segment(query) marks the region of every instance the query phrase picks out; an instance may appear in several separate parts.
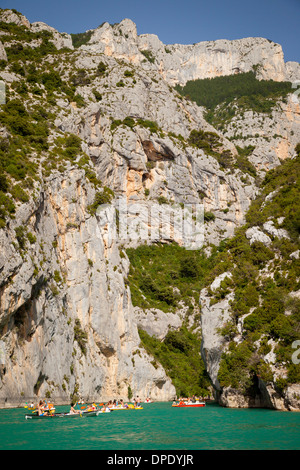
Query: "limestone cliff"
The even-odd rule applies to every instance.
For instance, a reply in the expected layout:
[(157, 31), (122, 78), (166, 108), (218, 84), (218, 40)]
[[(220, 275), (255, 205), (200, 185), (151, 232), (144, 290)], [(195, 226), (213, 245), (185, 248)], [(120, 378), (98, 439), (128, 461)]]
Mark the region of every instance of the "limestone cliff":
[(279, 81), (295, 79), (295, 72), (299, 80), (299, 69), (297, 63), (285, 63), (282, 46), (264, 38), (246, 38), (235, 40), (226, 40), (206, 41), (191, 45), (182, 45), (178, 44), (166, 45), (162, 43), (156, 35), (150, 34), (137, 35), (136, 25), (130, 19), (125, 19), (119, 24), (111, 26), (107, 22), (95, 29), (87, 45), (81, 47), (85, 50), (100, 53), (129, 61), (134, 64), (140, 64), (145, 67), (157, 69), (166, 81), (173, 85), (177, 84), (184, 85), (187, 81), (202, 78), (208, 78), (242, 72), (248, 72), (259, 65), (259, 77), (266, 79), (271, 79)]
[[(148, 215), (153, 206), (163, 204), (165, 211), (174, 204), (203, 204), (205, 212), (204, 238), (206, 249), (233, 235), (235, 229), (244, 223), (246, 213), (259, 191), (256, 179), (235, 165), (223, 165), (228, 155), (235, 163), (238, 154), (233, 137), (233, 122), (222, 132), (206, 122), (204, 109), (178, 95), (171, 85), (196, 78), (216, 76), (251, 70), (259, 64), (260, 77), (283, 81), (297, 74), (297, 67), (284, 64), (281, 46), (259, 38), (199, 43), (193, 46), (163, 45), (155, 35), (137, 35), (135, 24), (128, 19), (113, 27), (106, 23), (92, 32), (90, 40), (79, 48), (74, 48), (69, 35), (57, 31), (41, 22), (30, 24), (26, 18), (9, 10), (1, 10), (1, 21), (19, 26), (13, 33), (3, 27), (1, 55), (3, 61), (0, 77), (6, 84), (7, 100), (0, 113), (1, 188), (0, 239), (0, 406), (14, 406), (33, 398), (49, 396), (57, 403), (67, 402), (72, 394), (90, 400), (105, 400), (115, 397), (127, 398), (129, 392), (159, 400), (171, 400), (177, 392), (161, 366), (157, 365), (141, 346), (138, 330), (140, 326), (162, 339), (169, 328), (179, 328), (185, 317), (185, 308), (175, 315), (156, 311), (146, 312), (133, 308), (127, 278), (130, 265), (123, 248), (141, 243), (140, 238), (120, 240), (110, 237), (109, 222), (117, 212), (119, 199), (124, 199), (128, 205), (128, 213), (147, 230), (165, 223), (156, 217), (149, 224)], [(251, 157), (253, 164), (264, 172), (291, 154), (298, 135), (299, 106), (279, 103), (271, 118), (264, 123), (263, 133), (271, 138), (274, 124), (280, 136), (269, 150), (262, 140)], [(203, 301), (203, 318), (204, 350), (218, 349), (222, 342), (217, 334), (219, 318), (209, 319), (210, 309)], [(209, 153), (195, 146), (190, 138), (194, 130), (213, 140), (214, 146)], [(218, 354), (205, 355), (214, 386), (219, 358)], [(179, 240), (172, 225), (171, 230), (161, 231), (159, 241)], [(258, 123), (256, 116), (249, 115), (244, 126), (256, 135)], [(95, 209), (104, 202), (108, 204), (101, 212)], [(151, 324), (154, 314), (158, 320), (156, 325)], [(219, 308), (226, 310), (227, 302)]]
[[(121, 259), (116, 243), (107, 243), (95, 216), (87, 215), (87, 205), (93, 201), (94, 191), (81, 170), (71, 168), (62, 175), (54, 173), (47, 182), (47, 188), (39, 190), (35, 203), (18, 208), (15, 221), (5, 233), (1, 230), (1, 341), (6, 353), (1, 378), (1, 404), (15, 405), (24, 397), (49, 394), (57, 402), (66, 402), (69, 395), (75, 391), (90, 400), (109, 399), (113, 396), (128, 396), (128, 385), (140, 396), (146, 391), (157, 399), (168, 399), (174, 394), (173, 388), (162, 369), (155, 369), (150, 363), (151, 359), (144, 353), (137, 354), (139, 339), (134, 321), (129, 289), (124, 283), (128, 266), (126, 259)], [(37, 238), (32, 244), (28, 243), (23, 251), (13, 246), (15, 224), (25, 226)]]

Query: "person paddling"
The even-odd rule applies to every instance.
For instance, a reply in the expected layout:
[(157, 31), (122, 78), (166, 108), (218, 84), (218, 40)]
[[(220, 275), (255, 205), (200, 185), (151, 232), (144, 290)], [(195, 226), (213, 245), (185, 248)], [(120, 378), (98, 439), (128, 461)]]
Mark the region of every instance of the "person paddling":
[(48, 411), (45, 411), (44, 404), (43, 406), (43, 401), (41, 400), (38, 404), (38, 414), (39, 416), (48, 415)]
[(75, 405), (72, 401), (70, 409), (70, 414), (77, 414), (81, 412), (79, 410), (75, 410), (74, 405), (75, 407)]

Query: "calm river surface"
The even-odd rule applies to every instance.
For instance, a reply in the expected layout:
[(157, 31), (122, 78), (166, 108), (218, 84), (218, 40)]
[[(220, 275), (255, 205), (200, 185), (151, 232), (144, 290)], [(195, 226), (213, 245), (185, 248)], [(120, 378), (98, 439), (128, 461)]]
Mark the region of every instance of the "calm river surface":
[[(171, 403), (143, 404), (143, 410), (118, 411), (103, 413), (96, 417), (46, 420), (25, 420), (25, 409), (10, 409), (0, 410), (0, 450), (6, 450), (131, 450), (239, 450), (300, 450), (300, 413), (255, 409), (227, 409), (212, 403), (203, 408), (190, 409), (172, 408)], [(68, 411), (68, 407), (57, 407), (57, 411)]]

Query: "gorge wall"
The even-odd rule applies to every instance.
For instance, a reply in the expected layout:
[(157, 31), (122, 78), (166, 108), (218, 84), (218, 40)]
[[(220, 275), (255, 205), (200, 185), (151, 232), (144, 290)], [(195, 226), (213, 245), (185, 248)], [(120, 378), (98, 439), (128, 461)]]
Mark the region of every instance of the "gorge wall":
[[(14, 201), (15, 207), (11, 217), (5, 215), (0, 230), (0, 335), (1, 344), (0, 406), (16, 406), (26, 399), (49, 396), (56, 403), (66, 403), (71, 395), (81, 396), (88, 400), (106, 400), (116, 397), (127, 399), (129, 393), (158, 400), (172, 400), (176, 394), (175, 387), (165, 372), (141, 346), (138, 328), (142, 328), (161, 338), (169, 328), (179, 328), (185, 318), (185, 310), (172, 314), (155, 311), (158, 327), (154, 328), (151, 313), (133, 307), (128, 283), (129, 261), (124, 249), (141, 243), (140, 239), (120, 241), (109, 237), (109, 224), (120, 197), (127, 201), (128, 209), (144, 228), (149, 229), (147, 216), (154, 204), (203, 204), (206, 213), (213, 214), (204, 224), (204, 246), (209, 254), (210, 247), (233, 235), (235, 229), (245, 223), (245, 214), (260, 190), (256, 178), (236, 167), (224, 167), (216, 157), (190, 144), (191, 131), (200, 129), (208, 136), (214, 134), (218, 139), (215, 155), (222, 156), (230, 154), (235, 162), (238, 155), (237, 146), (256, 145), (249, 159), (261, 176), (285, 159), (293, 156), (295, 147), (300, 140), (300, 106), (291, 93), (285, 103), (280, 100), (262, 127), (259, 121), (264, 117), (250, 112), (238, 121), (247, 140), (233, 140), (234, 120), (221, 133), (206, 121), (204, 109), (178, 95), (172, 86), (198, 78), (214, 77), (257, 69), (258, 77), (278, 81), (299, 79), (299, 63), (285, 63), (281, 46), (261, 38), (207, 42), (191, 45), (165, 45), (154, 35), (137, 35), (135, 23), (127, 19), (114, 26), (105, 23), (91, 33), (90, 41), (78, 48), (74, 48), (70, 35), (59, 32), (41, 22), (30, 24), (26, 18), (9, 10), (1, 10), (2, 25), (16, 24), (20, 29), (13, 32), (3, 26), (0, 38), (1, 77), (6, 86), (8, 102), (18, 100), (23, 103), (30, 119), (37, 121), (36, 113), (41, 107), (47, 110), (47, 146), (41, 147), (31, 142), (27, 150), (36, 172), (30, 188), (14, 175), (8, 165), (3, 169), (10, 186), (2, 193)], [(202, 315), (203, 352), (213, 386), (218, 389), (216, 377), (220, 357), (208, 352), (222, 345), (216, 334), (219, 323), (213, 324), (204, 308)], [(1, 145), (12, 145), (19, 134), (5, 115), (0, 123)], [(73, 154), (62, 151), (61, 142), (74, 134), (80, 141), (80, 148)], [(95, 202), (104, 200), (101, 196), (106, 195), (108, 204), (103, 211), (96, 211)], [(158, 241), (170, 242), (170, 233), (162, 230)], [(17, 55), (15, 44), (21, 42), (26, 58)], [(16, 197), (16, 187), (21, 185), (28, 197)], [(46, 54), (41, 49), (50, 42), (56, 49)], [(225, 312), (224, 322), (229, 314), (225, 304), (218, 307)], [(40, 54), (40, 62), (33, 59), (33, 53)], [(151, 223), (158, 226), (160, 221), (154, 218)], [(28, 136), (23, 133), (24, 142), (28, 145)], [(32, 79), (31, 62), (36, 79)], [(45, 76), (52, 73), (49, 83)], [(52, 80), (58, 80), (53, 89)]]

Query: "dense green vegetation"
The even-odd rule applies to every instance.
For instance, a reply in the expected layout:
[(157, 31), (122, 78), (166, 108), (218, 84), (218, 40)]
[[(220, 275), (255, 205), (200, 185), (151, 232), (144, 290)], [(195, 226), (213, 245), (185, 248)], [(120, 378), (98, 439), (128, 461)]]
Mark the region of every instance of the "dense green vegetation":
[(20, 100), (14, 99), (9, 101), (1, 107), (0, 116), (0, 123), (6, 126), (6, 128), (10, 131), (12, 135), (18, 136), (24, 141), (22, 147), (35, 147), (41, 150), (47, 150), (48, 148), (47, 138), (49, 134), (48, 124), (45, 118), (45, 114), (38, 112), (42, 110), (35, 110), (38, 111), (29, 113), (23, 103)]
[(238, 146), (236, 146), (236, 148), (238, 152), (238, 156), (236, 157), (236, 161), (235, 166), (245, 173), (249, 173), (251, 176), (256, 177), (257, 173), (255, 168), (253, 164), (249, 161), (247, 157), (254, 151), (255, 147), (256, 146), (249, 145), (243, 148)]
[[(242, 73), (226, 76), (217, 77), (210, 79), (201, 79), (187, 82), (185, 86), (177, 86), (175, 87), (179, 93), (194, 101), (200, 106), (204, 106), (207, 110), (205, 116), (207, 121), (211, 124), (219, 131), (224, 131), (235, 116), (242, 117), (245, 111), (250, 110), (259, 113), (263, 113), (270, 114), (273, 108), (279, 99), (284, 99), (288, 94), (292, 92), (292, 84), (289, 82), (276, 82), (272, 80), (258, 80), (253, 72)], [(189, 143), (203, 149), (206, 153), (215, 157), (218, 161), (221, 167), (225, 169), (232, 169), (237, 168), (253, 177), (256, 177), (256, 168), (249, 162), (248, 157), (254, 150), (255, 146), (237, 147), (238, 155), (235, 159), (229, 151), (222, 151), (220, 142), (216, 133), (193, 130), (190, 136)], [(243, 139), (243, 135), (235, 136), (231, 137)]]
[(80, 47), (82, 45), (86, 44), (90, 39), (92, 35), (92, 30), (81, 33), (75, 33), (77, 34), (71, 33), (71, 34), (73, 46), (76, 48)]
[[(6, 43), (12, 42), (9, 47), (6, 48), (6, 51), (9, 63), (20, 61), (25, 65), (26, 61), (39, 62), (49, 54), (60, 54), (66, 51), (62, 50), (58, 51), (57, 49), (51, 40), (53, 37), (53, 33), (49, 31), (45, 31), (33, 32), (24, 26), (18, 25), (11, 23), (0, 22), (0, 30), (4, 32), (5, 34), (1, 36), (1, 40), (6, 47)], [(31, 47), (32, 42), (40, 39), (41, 43), (39, 45)]]
[(4, 227), (7, 216), (12, 216), (15, 210), (15, 205), (13, 200), (17, 201), (26, 202), (29, 200), (28, 191), (32, 189), (34, 185), (34, 180), (38, 180), (38, 166), (36, 163), (36, 159), (33, 155), (39, 154), (48, 148), (48, 144), (47, 140), (49, 133), (48, 123), (44, 118), (46, 113), (41, 109), (35, 107), (29, 112), (21, 101), (17, 99), (12, 99), (0, 107), (0, 122), (10, 133), (10, 137), (0, 137), (0, 170), (1, 174), (0, 183), (0, 227)]
[[(276, 218), (284, 216), (285, 218), (283, 222), (282, 227), (288, 230), (292, 242), (297, 244), (300, 230), (300, 161), (299, 152), (297, 158), (287, 160), (273, 170), (267, 173), (262, 185), (263, 190), (260, 196), (253, 203), (247, 215), (247, 222), (252, 225), (257, 225), (262, 226), (263, 222), (270, 217)], [(276, 190), (271, 200), (265, 201), (266, 196)]]
[(179, 331), (170, 331), (162, 342), (153, 337), (149, 336), (145, 331), (139, 330), (142, 346), (146, 349), (148, 353), (154, 357), (154, 367), (156, 360), (162, 365), (175, 386), (178, 397), (188, 397), (193, 395), (205, 397), (209, 394), (210, 383), (206, 373), (203, 361), (202, 361), (199, 347), (200, 339), (198, 335), (189, 331), (186, 327), (182, 327)]
[(82, 97), (76, 94), (76, 84), (73, 76), (70, 81), (64, 80), (63, 75), (56, 68), (59, 64), (59, 57), (65, 54), (67, 60), (72, 51), (68, 49), (57, 49), (52, 41), (53, 33), (48, 31), (33, 32), (24, 26), (19, 26), (13, 23), (0, 22), (0, 30), (7, 34), (2, 35), (2, 41), (6, 49), (8, 63), (4, 62), (0, 64), (2, 68), (6, 67), (9, 70), (19, 75), (19, 81), (13, 82), (12, 86), (15, 90), (24, 100), (30, 97), (27, 93), (33, 93), (35, 98), (41, 98), (46, 99), (49, 107), (55, 104), (55, 97), (57, 93), (64, 94), (71, 101), (76, 102), (79, 107), (83, 104)]
[[(131, 291), (133, 305), (137, 305), (143, 308), (158, 308), (163, 311), (175, 311), (182, 301), (188, 307), (187, 316), (194, 314), (194, 321), (199, 323), (199, 316), (194, 308), (198, 303), (200, 289), (208, 282), (212, 282), (213, 276), (226, 270), (226, 262), (221, 266), (220, 252), (215, 248), (211, 257), (207, 258), (202, 251), (188, 251), (173, 242), (167, 245), (157, 244), (149, 246), (143, 245), (135, 249), (131, 248), (126, 250), (131, 263), (128, 279)], [(208, 395), (209, 383), (200, 354), (201, 337), (184, 325), (179, 332), (169, 332), (163, 343), (140, 330), (140, 336), (144, 347), (164, 368), (172, 380), (178, 396), (189, 396), (193, 394), (204, 396)], [(220, 262), (220, 266), (215, 270), (214, 269)]]
[(141, 245), (135, 249), (131, 248), (126, 250), (128, 256), (131, 263), (128, 279), (130, 285), (133, 305), (137, 305), (146, 308), (154, 307), (166, 311), (171, 311), (178, 307), (180, 301), (184, 301), (189, 307), (191, 314), (193, 311), (193, 301), (198, 302), (199, 291), (205, 284), (206, 279), (210, 275), (212, 268), (217, 262), (219, 254), (215, 248), (213, 255), (208, 260), (202, 251), (188, 251), (175, 243), (166, 245), (162, 244), (146, 245)]
[(272, 107), (278, 98), (282, 98), (292, 91), (291, 82), (277, 82), (270, 80), (257, 80), (254, 72), (248, 72), (234, 75), (188, 81), (185, 86), (176, 86), (177, 91), (182, 95), (187, 96), (201, 106), (205, 106), (209, 110), (214, 110), (216, 106), (222, 103), (229, 103), (237, 99), (239, 104), (259, 112), (269, 112)]
[[(247, 137), (238, 132), (238, 121), (243, 118), (244, 112), (251, 110), (264, 116), (270, 116), (273, 109), (279, 100), (284, 100), (288, 94), (292, 92), (292, 83), (288, 82), (277, 82), (270, 80), (260, 80), (256, 79), (255, 72), (239, 73), (239, 74), (192, 81), (188, 82), (184, 87), (177, 86), (177, 91), (181, 94), (194, 101), (198, 104), (206, 108), (205, 119), (219, 131), (226, 132), (228, 126), (235, 117), (236, 121), (232, 124), (235, 132), (231, 139), (244, 139)], [(238, 158), (236, 162), (240, 169), (248, 173), (252, 176), (255, 176), (253, 167), (249, 165), (247, 155), (243, 155), (243, 158)]]

